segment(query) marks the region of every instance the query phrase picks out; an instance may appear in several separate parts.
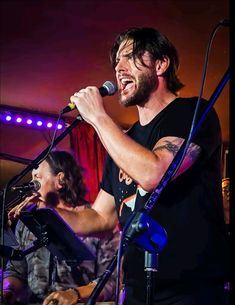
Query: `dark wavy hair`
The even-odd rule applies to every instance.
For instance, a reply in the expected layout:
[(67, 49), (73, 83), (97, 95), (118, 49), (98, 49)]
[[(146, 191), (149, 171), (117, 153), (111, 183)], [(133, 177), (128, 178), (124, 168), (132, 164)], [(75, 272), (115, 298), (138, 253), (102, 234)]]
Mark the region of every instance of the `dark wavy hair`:
[(153, 61), (155, 61), (158, 59), (163, 59), (166, 55), (170, 60), (170, 64), (164, 76), (166, 80), (168, 89), (172, 92), (176, 93), (184, 86), (181, 82), (177, 76), (177, 71), (179, 67), (179, 59), (177, 51), (173, 44), (169, 41), (167, 37), (154, 28), (144, 27), (140, 28), (134, 27), (125, 31), (118, 35), (112, 47), (110, 56), (112, 67), (115, 68), (116, 64), (116, 55), (122, 42), (125, 41), (133, 41), (133, 56), (134, 60), (139, 59), (144, 66), (146, 66), (143, 61), (142, 56), (146, 50), (149, 52), (151, 56)]
[(56, 175), (60, 172), (64, 172), (64, 178), (62, 182), (62, 187), (59, 191), (60, 197), (64, 200), (65, 204), (72, 205), (73, 207), (85, 204), (88, 202), (84, 198), (86, 192), (86, 188), (83, 179), (83, 168), (76, 162), (74, 158), (69, 152), (65, 151), (52, 151), (47, 157), (45, 161), (49, 164), (52, 174)]

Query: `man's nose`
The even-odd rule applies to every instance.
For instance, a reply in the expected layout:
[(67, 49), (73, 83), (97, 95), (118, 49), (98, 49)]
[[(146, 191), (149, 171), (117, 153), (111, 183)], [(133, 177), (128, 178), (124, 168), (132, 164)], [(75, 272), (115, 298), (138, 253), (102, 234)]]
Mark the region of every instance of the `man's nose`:
[(116, 72), (125, 71), (128, 69), (127, 60), (125, 58), (121, 58), (116, 65), (115, 70)]

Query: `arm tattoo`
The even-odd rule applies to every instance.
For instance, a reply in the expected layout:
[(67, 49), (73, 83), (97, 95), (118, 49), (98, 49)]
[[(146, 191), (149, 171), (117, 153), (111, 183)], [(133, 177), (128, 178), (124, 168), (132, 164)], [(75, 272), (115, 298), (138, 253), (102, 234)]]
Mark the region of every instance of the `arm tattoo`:
[[(175, 158), (175, 156), (179, 150), (182, 143), (182, 141), (176, 144), (169, 141), (165, 141), (165, 144), (163, 144), (154, 148), (154, 152), (158, 150), (166, 150), (171, 153)], [(192, 143), (191, 143), (189, 147), (186, 155), (194, 162), (198, 157), (201, 150), (199, 146)]]
[(179, 150), (179, 146), (169, 141), (165, 141), (167, 142), (163, 145), (155, 147), (153, 151), (155, 152), (155, 151), (159, 150), (163, 150), (165, 149), (173, 154), (173, 156), (175, 156)]

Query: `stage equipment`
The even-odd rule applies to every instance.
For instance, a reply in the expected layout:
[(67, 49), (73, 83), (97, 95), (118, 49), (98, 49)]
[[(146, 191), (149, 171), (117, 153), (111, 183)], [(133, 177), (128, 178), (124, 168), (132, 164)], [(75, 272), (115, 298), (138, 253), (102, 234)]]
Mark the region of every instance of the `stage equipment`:
[[(96, 286), (91, 295), (85, 304), (86, 305), (94, 305), (97, 297), (102, 290), (110, 275), (114, 269), (119, 256), (122, 256), (126, 248), (131, 242), (140, 243), (147, 251), (153, 247), (154, 251), (155, 257), (150, 255), (146, 251), (145, 260), (145, 264), (144, 268), (147, 273), (147, 296), (146, 305), (154, 304), (152, 299), (153, 295), (151, 279), (153, 278), (153, 272), (157, 271), (158, 252), (162, 250), (166, 241), (167, 236), (163, 229), (150, 218), (146, 217), (154, 227), (159, 229), (159, 231), (156, 235), (160, 239), (155, 239), (150, 235), (150, 243), (146, 242), (146, 245), (140, 234), (143, 227), (145, 228), (142, 232), (146, 234), (146, 229), (148, 226), (148, 221), (144, 222), (144, 227), (141, 221), (141, 220), (145, 220), (145, 215), (149, 214), (155, 204), (163, 191), (177, 171), (184, 158), (186, 152), (193, 138), (197, 132), (210, 109), (211, 109), (228, 81), (230, 77), (229, 68), (228, 68), (210, 98), (207, 107), (200, 117), (193, 120), (191, 129), (188, 137), (183, 143), (181, 147), (166, 171), (157, 187), (154, 189), (142, 210), (132, 215), (125, 227), (122, 238), (123, 240), (123, 248), (121, 248), (121, 255), (117, 252), (112, 261), (107, 269), (107, 274), (100, 278)], [(157, 243), (153, 246), (152, 244), (153, 240)], [(200, 103), (200, 97), (197, 102)], [(151, 227), (149, 226), (149, 231), (151, 231)], [(153, 265), (150, 264), (152, 261)]]
[(85, 260), (94, 260), (95, 258), (94, 254), (89, 249), (62, 218), (54, 209), (46, 208), (37, 209), (35, 204), (21, 212), (20, 219), (35, 236), (37, 238), (31, 247), (24, 250), (17, 250), (13, 248), (4, 246), (0, 246), (0, 255), (8, 258), (12, 260), (20, 260), (30, 253), (44, 246), (55, 256), (57, 256), (59, 260), (64, 260), (78, 264)]

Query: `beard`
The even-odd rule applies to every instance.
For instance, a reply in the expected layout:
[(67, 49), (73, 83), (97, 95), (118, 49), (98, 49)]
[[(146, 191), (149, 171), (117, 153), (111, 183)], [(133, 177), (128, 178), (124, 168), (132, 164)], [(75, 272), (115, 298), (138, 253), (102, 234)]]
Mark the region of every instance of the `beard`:
[(155, 70), (154, 68), (150, 68), (150, 73), (146, 74), (141, 74), (138, 79), (139, 81), (139, 85), (136, 92), (131, 96), (127, 98), (124, 100), (122, 100), (120, 95), (120, 104), (124, 106), (125, 107), (140, 105), (145, 103), (149, 99), (150, 95), (157, 86), (157, 82)]

